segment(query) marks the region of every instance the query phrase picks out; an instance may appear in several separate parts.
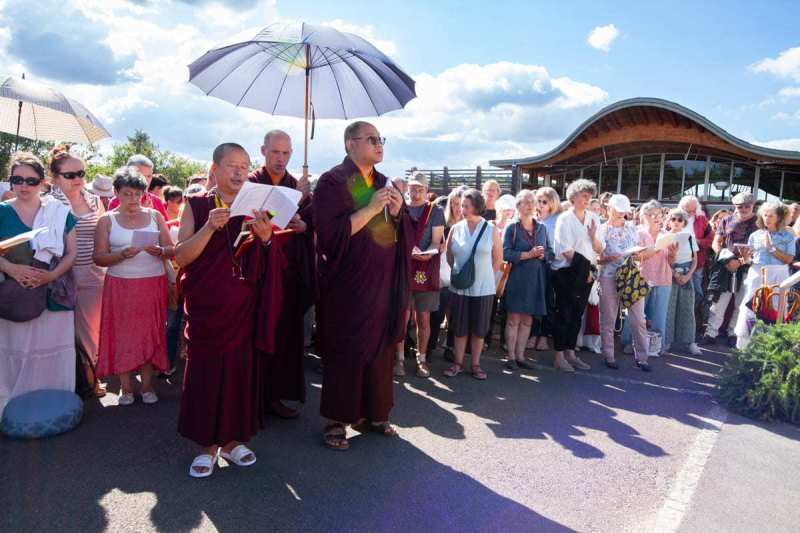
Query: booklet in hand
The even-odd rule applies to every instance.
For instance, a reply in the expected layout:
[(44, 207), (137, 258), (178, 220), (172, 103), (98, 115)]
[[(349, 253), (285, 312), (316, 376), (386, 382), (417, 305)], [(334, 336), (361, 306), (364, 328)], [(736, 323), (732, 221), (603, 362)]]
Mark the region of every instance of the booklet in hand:
[(41, 233), (48, 231), (48, 227), (40, 227), (27, 232), (21, 233), (4, 241), (0, 241), (0, 249), (6, 250), (18, 245), (28, 242), (32, 240)]
[(248, 181), (244, 183), (234, 200), (230, 208), (230, 217), (242, 216), (253, 217), (253, 211), (267, 211), (270, 215), (272, 224), (284, 230), (298, 209), (298, 205), (303, 196), (301, 192), (287, 187), (253, 183)]
[(159, 241), (160, 233), (156, 231), (133, 230), (131, 246), (133, 247), (142, 249), (152, 245), (158, 245)]

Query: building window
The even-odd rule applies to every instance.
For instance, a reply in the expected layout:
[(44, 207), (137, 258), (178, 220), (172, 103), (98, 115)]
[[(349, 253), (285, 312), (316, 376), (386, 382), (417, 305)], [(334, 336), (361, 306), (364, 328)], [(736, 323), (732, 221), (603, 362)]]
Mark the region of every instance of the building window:
[(683, 156), (675, 154), (666, 154), (664, 169), (664, 179), (662, 193), (662, 197), (664, 201), (675, 202), (679, 201), (683, 195), (684, 163)]
[(750, 165), (735, 163), (734, 168), (730, 196), (732, 197), (741, 192), (747, 192), (752, 193), (755, 179), (755, 167)]
[(702, 199), (705, 193), (705, 172), (706, 162), (704, 158), (701, 160), (688, 160), (684, 162), (684, 174), (683, 195), (692, 195)]
[(731, 198), (731, 161), (712, 159), (709, 169), (709, 195), (708, 200), (712, 202), (723, 203), (727, 203)]
[(608, 192), (617, 193), (618, 175), (618, 167), (616, 163), (602, 164), (602, 177), (598, 185), (599, 193)]
[(641, 158), (639, 157), (627, 157), (623, 159), (622, 170), (622, 184), (621, 193), (627, 196), (629, 199), (634, 200), (638, 199), (639, 179), (640, 164)]
[(800, 202), (800, 172), (791, 172), (787, 171), (784, 173), (783, 186), (783, 201), (787, 203)]
[(780, 199), (781, 185), (781, 179), (782, 171), (780, 170), (767, 169), (762, 167), (760, 171), (759, 180), (759, 188), (756, 195), (758, 201), (777, 201)]
[(583, 178), (591, 181), (595, 183), (599, 188), (599, 182), (600, 164), (587, 167), (583, 168)]
[(645, 201), (658, 198), (659, 178), (660, 174), (661, 158), (660, 154), (648, 155), (644, 156), (642, 171), (641, 188), (639, 199)]

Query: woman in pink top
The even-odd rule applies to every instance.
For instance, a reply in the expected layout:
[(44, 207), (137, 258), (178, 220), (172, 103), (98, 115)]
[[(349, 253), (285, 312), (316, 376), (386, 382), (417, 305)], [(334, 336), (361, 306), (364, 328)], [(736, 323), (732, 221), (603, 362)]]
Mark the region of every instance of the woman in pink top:
[[(645, 305), (645, 315), (650, 324), (650, 329), (660, 334), (663, 341), (665, 335), (668, 306), (672, 284), (672, 270), (670, 265), (668, 249), (656, 251), (654, 246), (658, 237), (662, 232), (662, 207), (659, 202), (652, 200), (643, 205), (640, 210), (641, 224), (638, 228), (639, 239), (638, 245), (647, 248), (639, 254), (640, 266), (640, 272), (650, 285), (651, 289), (646, 298)], [(631, 353), (631, 334), (627, 323), (623, 327), (622, 338), (625, 353)]]

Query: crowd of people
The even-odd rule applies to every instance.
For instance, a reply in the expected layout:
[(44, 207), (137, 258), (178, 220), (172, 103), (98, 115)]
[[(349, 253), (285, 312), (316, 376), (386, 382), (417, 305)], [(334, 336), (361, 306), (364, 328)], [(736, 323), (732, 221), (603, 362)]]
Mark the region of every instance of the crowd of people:
[[(315, 324), (315, 352), (321, 356), (323, 436), (326, 447), (348, 449), (347, 426), (392, 437), (393, 377), (404, 377), (410, 353), (417, 378), (431, 377), (431, 358), (439, 349), (447, 361), (442, 375), (452, 379), (463, 372), (480, 381), (489, 377), (480, 360), (488, 344), (499, 343), (507, 371), (534, 369), (532, 351), (554, 350), (554, 367), (562, 372), (591, 371), (582, 349), (599, 354), (606, 368), (620, 369), (619, 352), (633, 354), (633, 364), (644, 373), (652, 370), (649, 358), (679, 349), (698, 357), (724, 333), (729, 345), (746, 348), (754, 318), (749, 302), (764, 277), (774, 283), (800, 267), (800, 208), (775, 201), (758, 202), (747, 191), (733, 196), (731, 209), (707, 214), (698, 198), (686, 195), (671, 209), (652, 199), (636, 207), (624, 194), (599, 193), (594, 182), (582, 178), (569, 184), (563, 200), (551, 186), (504, 195), (497, 181), (485, 181), (481, 190), (460, 186), (437, 198), (423, 172), (391, 180), (377, 170), (386, 141), (372, 124), (358, 121), (344, 131), (344, 162), (321, 175), (313, 189), (307, 177), (295, 178), (286, 170), (293, 151), (289, 135), (277, 129), (266, 134), (261, 151), (265, 163), (254, 171), (247, 150), (231, 142), (215, 148), (209, 173), (192, 177), (184, 190), (169, 184), (145, 155), (135, 155), (111, 177), (97, 176), (87, 184), (85, 163), (65, 146), (53, 149), (46, 165), (28, 152), (13, 155), (9, 170), (10, 190), (0, 205), (0, 241), (38, 230), (26, 242), (0, 250), (0, 409), (12, 398), (39, 389), (75, 390), (77, 381), (90, 383), (93, 396), (105, 395), (104, 380), (119, 378), (118, 406), (157, 403), (156, 378), (173, 376), (183, 353), (185, 360), (178, 432), (202, 447), (188, 469), (191, 477), (209, 477), (219, 456), (242, 467), (255, 463), (256, 455), (246, 444), (272, 415), (293, 419), (299, 412), (285, 402), (305, 402), (304, 352)], [(286, 228), (273, 227), (268, 212), (253, 211), (252, 217), (230, 217), (230, 207), (246, 180), (300, 190), (299, 209)]]

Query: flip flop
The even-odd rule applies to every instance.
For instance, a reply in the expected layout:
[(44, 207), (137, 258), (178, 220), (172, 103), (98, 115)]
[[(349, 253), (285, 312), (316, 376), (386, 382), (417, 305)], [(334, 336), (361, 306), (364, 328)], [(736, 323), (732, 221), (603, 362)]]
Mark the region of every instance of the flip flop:
[[(217, 461), (217, 457), (207, 454), (201, 454), (194, 458), (190, 466), (189, 473), (190, 476), (196, 478), (205, 478), (212, 475)], [(196, 467), (209, 469), (205, 472), (199, 472), (195, 470)]]
[[(228, 453), (220, 450), (220, 456), (224, 458), (225, 460), (242, 467), (250, 466), (256, 462), (256, 457), (253, 451), (243, 444), (239, 444)], [(243, 458), (248, 455), (252, 455), (252, 460), (248, 461), (243, 460)]]

